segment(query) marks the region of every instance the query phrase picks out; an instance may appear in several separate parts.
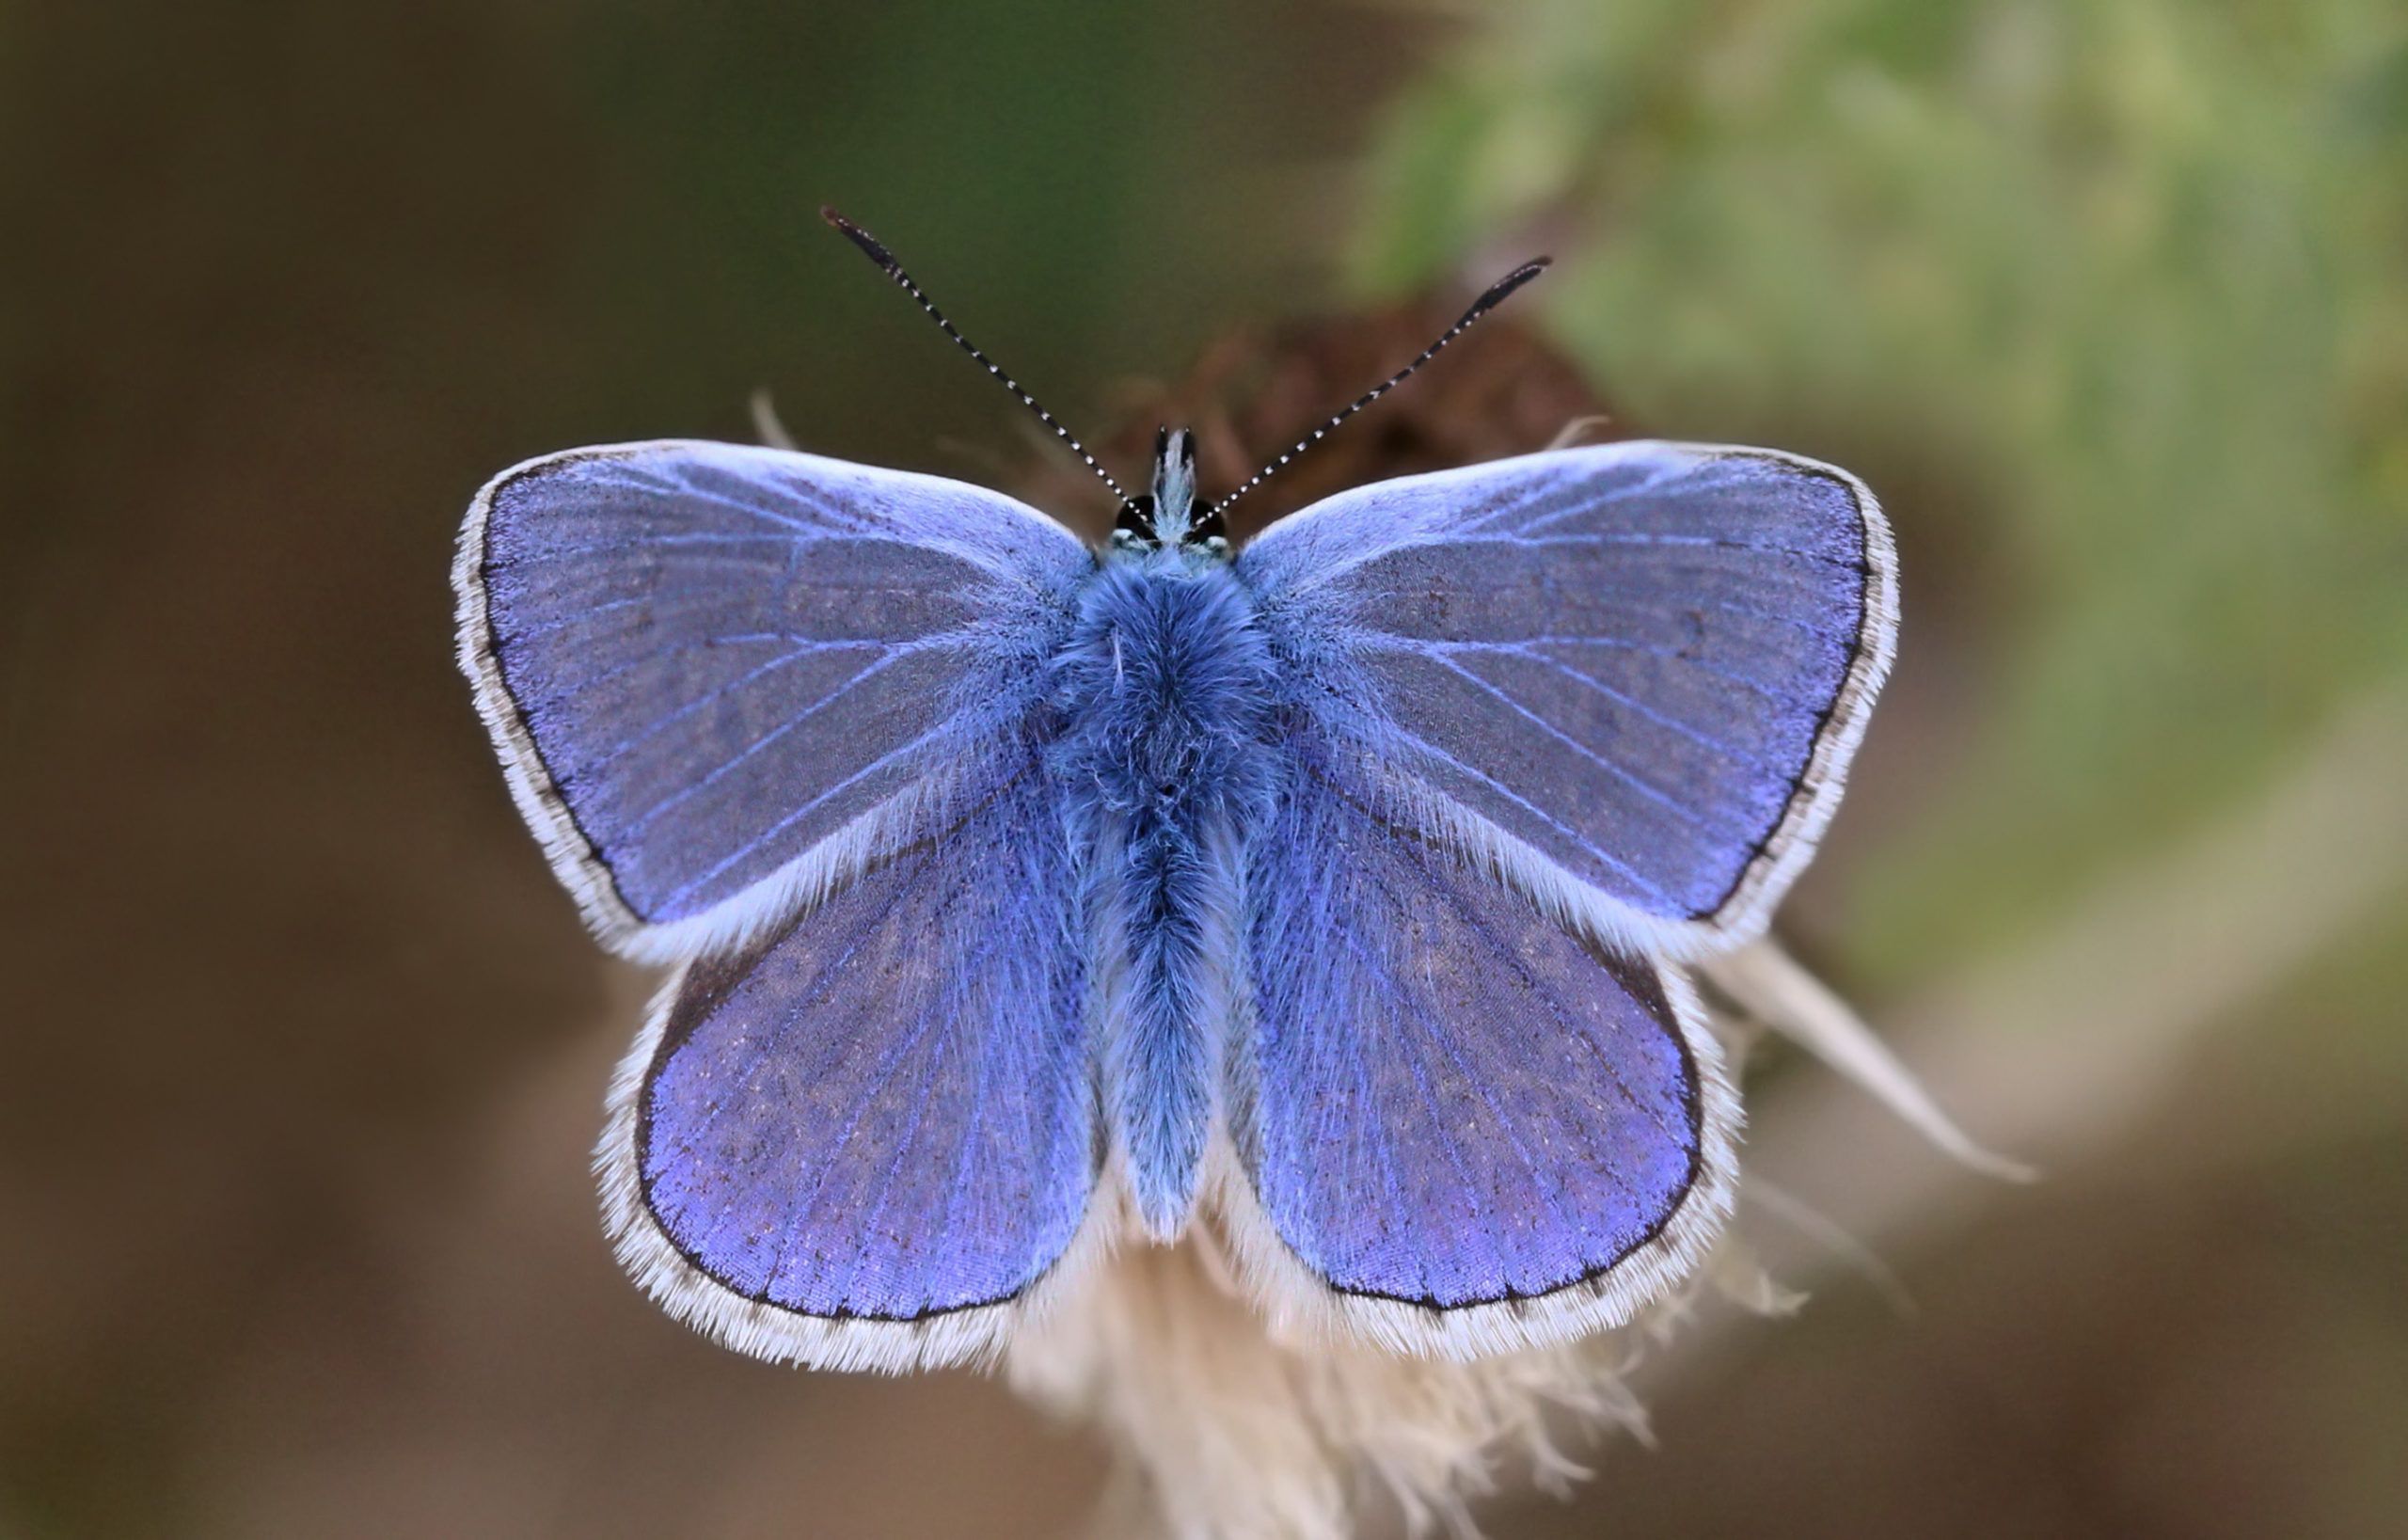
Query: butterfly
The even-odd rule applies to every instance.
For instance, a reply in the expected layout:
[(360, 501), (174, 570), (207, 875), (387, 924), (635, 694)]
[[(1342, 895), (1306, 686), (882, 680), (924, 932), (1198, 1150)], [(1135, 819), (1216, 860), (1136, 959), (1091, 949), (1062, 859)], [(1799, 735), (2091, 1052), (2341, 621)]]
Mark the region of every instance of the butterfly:
[[(1222, 516), (1238, 497), (1407, 375), (1544, 265), (1530, 263), (1491, 290), (1422, 356), (1218, 502), (1199, 495), (1192, 435), (1162, 433), (1149, 483), (1100, 549), (1013, 498), (963, 483), (778, 449), (676, 439), (574, 450), (517, 465), (475, 496), (454, 564), (462, 660), (519, 809), (605, 946), (673, 970), (612, 1083), (596, 1167), (617, 1256), (668, 1311), (740, 1352), (822, 1368), (898, 1370), (991, 1358), (1021, 1323), (1062, 1301), (1112, 1246), (1174, 1242), (1208, 1213), (1255, 1296), (1279, 1320), (1409, 1353), (1468, 1358), (1621, 1325), (1695, 1269), (1733, 1206), (1740, 1105), (1682, 964), (1756, 936), (1830, 820), (1893, 650), (1895, 560), (1878, 504), (1848, 472), (1778, 451), (1645, 441), (1557, 450), (1352, 489), (1281, 519), (1233, 551)], [(955, 329), (873, 236), (828, 216), (1120, 494), (1078, 441)]]

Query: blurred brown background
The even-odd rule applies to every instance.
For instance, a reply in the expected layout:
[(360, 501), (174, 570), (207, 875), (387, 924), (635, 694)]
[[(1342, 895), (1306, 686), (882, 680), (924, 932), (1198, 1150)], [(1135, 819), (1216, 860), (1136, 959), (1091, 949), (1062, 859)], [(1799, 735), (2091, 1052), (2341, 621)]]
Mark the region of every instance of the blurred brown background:
[(1011, 410), (813, 216), (832, 200), (886, 236), (958, 320), (1070, 422), (1104, 427), (1235, 327), (1456, 285), (1539, 247), (1560, 262), (1520, 315), (1650, 430), (1779, 443), (1862, 470), (1899, 524), (1908, 611), (1903, 661), (1826, 856), (1790, 905), (1790, 941), (1861, 1003), (1979, 1135), (2049, 1168), (2043, 1185), (2008, 1190), (1950, 1167), (1820, 1069), (1775, 1052), (1752, 1087), (1757, 1169), (1879, 1252), (1915, 1305), (1777, 1217), (1746, 1222), (1813, 1304), (1795, 1321), (1709, 1323), (1652, 1387), (1661, 1450), (1610, 1447), (1572, 1505), (1509, 1496), (1483, 1510), (1495, 1534), (2373, 1535), (2408, 1526), (2408, 23), (2384, 3), (1644, 3), (828, 6), (429, 5), (0, 8), (0, 786), (9, 1060), (0, 1095), (0, 1534), (52, 1535), (1054, 1535), (1080, 1523), (1103, 1468), (1096, 1447), (967, 1374), (889, 1381), (790, 1373), (714, 1350), (645, 1305), (607, 1256), (583, 1164), (646, 979), (594, 949), (512, 811), (450, 659), (449, 546), (476, 484), (528, 453), (625, 437), (750, 435), (744, 403), (765, 386), (800, 439), (848, 457), (992, 479), (1031, 453)]

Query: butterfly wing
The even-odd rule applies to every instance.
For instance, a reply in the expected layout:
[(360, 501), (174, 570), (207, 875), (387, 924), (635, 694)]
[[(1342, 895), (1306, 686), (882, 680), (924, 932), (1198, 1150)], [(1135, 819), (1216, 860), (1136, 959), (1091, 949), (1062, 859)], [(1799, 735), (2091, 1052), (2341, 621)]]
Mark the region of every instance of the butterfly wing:
[(1022, 754), (1004, 788), (956, 823), (881, 860), (804, 918), (734, 953), (688, 963), (667, 988), (613, 1086), (610, 1119), (597, 1156), (609, 1229), (628, 1272), (671, 1312), (741, 1352), (824, 1368), (901, 1370), (979, 1357), (1088, 1250), (1081, 1230), (1099, 1164), (1083, 964), (1064, 819), (1031, 752)]
[(1738, 1109), (1685, 980), (1649, 961), (1607, 954), (1579, 940), (1450, 848), (1391, 824), (1341, 786), (1339, 747), (1307, 727), (1291, 735), (1291, 774), (1275, 827), (1253, 847), (1246, 946), (1253, 992), (1231, 1078), (1230, 1127), (1243, 1179), (1225, 1183), (1222, 1202), (1240, 1258), (1275, 1309), (1334, 1324), (1398, 1351), (1465, 1357), (1557, 1341), (1620, 1323), (1689, 1272), (1728, 1214)]
[(1069, 621), (1070, 589), (1094, 563), (1074, 536), (1021, 503), (967, 484), (785, 452), (702, 442), (658, 441), (552, 454), (502, 473), (471, 504), (455, 566), (461, 657), (523, 813), (605, 944), (648, 960), (668, 961), (751, 936), (1000, 784), (1010, 745), (1043, 695), (1043, 663)]
[(1291, 677), (1311, 683), (1315, 712), (1351, 746), (1333, 773), (1388, 814), (1456, 843), (1556, 911), (1623, 945), (1690, 956), (1754, 935), (1821, 835), (1893, 654), (1895, 567), (1886, 524), (1871, 493), (1843, 470), (1776, 452), (1632, 441), (1544, 453), (1379, 484), (1330, 499), (1274, 526), (1241, 552), (1237, 568), (1257, 595), (1267, 634)]

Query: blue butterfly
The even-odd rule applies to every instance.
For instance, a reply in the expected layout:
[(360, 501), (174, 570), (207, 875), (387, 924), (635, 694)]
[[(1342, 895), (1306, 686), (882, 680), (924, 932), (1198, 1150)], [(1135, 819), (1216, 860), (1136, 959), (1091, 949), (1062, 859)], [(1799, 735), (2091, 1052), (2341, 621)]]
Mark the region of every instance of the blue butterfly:
[[(1413, 1353), (1470, 1357), (1619, 1325), (1693, 1269), (1731, 1209), (1739, 1106), (1681, 963), (1756, 936), (1827, 825), (1893, 650), (1894, 555), (1876, 500), (1847, 472), (1782, 452), (1649, 441), (1571, 448), (1357, 488), (1282, 519), (1232, 553), (1184, 432), (1162, 435), (1151, 481), (1101, 551), (1014, 499), (957, 482), (773, 449), (669, 440), (570, 451), (512, 468), (474, 499), (455, 563), (462, 661), (522, 813), (605, 945), (675, 969), (615, 1079), (596, 1164), (618, 1256), (666, 1310), (741, 1352), (828, 1368), (899, 1370), (987, 1357), (1121, 1240), (1171, 1241), (1209, 1211), (1260, 1302), (1287, 1321)], [(983, 364), (879, 243), (830, 216)], [(1490, 291), (1418, 364), (1539, 269), (1532, 263)]]

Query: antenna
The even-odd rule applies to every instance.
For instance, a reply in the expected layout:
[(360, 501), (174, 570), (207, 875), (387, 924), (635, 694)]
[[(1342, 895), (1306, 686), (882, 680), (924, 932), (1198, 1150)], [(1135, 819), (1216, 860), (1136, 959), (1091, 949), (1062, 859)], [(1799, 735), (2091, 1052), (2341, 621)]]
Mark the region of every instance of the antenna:
[(1029, 393), (971, 341), (943, 315), (879, 240), (832, 207), (823, 205), (819, 212), (822, 219), (847, 237), (907, 293), (947, 336), (1034, 413), (1106, 485), (1124, 507), (1131, 501), (1127, 494), (1076, 437)]
[(1231, 504), (1293, 461), (1352, 417), (1408, 378), (1477, 321), (1545, 270), (1552, 259), (1543, 255), (1520, 266), (1482, 293), (1452, 325), (1402, 370), (1343, 408), (1212, 507), (1207, 517), (1218, 519)]

